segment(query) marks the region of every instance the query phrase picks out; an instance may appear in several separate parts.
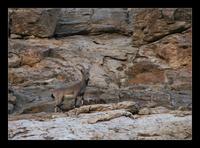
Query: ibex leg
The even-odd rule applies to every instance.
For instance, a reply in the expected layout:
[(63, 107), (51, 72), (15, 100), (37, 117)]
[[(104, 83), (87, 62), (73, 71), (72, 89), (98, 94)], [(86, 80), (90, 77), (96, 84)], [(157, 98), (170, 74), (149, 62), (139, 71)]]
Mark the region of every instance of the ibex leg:
[(82, 95), (81, 104), (82, 106), (84, 102), (84, 97)]
[(75, 101), (74, 108), (76, 108), (77, 98), (76, 96)]

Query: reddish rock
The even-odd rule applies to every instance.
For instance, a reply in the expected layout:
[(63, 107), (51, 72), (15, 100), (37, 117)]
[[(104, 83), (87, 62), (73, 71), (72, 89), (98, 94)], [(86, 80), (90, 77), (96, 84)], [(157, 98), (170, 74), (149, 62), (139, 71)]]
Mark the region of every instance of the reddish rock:
[(168, 37), (164, 39), (159, 43), (157, 44), (157, 48), (155, 49), (154, 50), (159, 57), (167, 62), (171, 68), (177, 68), (189, 65), (191, 65), (192, 61), (192, 40), (190, 32), (189, 33), (181, 34), (176, 34)]
[(146, 45), (142, 46), (139, 51), (139, 55), (144, 56), (151, 60), (153, 60), (159, 65), (165, 65), (166, 68), (170, 68), (174, 69), (181, 68), (187, 66), (191, 66), (192, 62), (192, 27), (184, 32), (180, 34), (180, 33), (173, 34), (163, 38), (160, 40), (156, 42)]
[(22, 83), (27, 79), (24, 74), (21, 70), (22, 69), (18, 69), (17, 72), (15, 68), (9, 68), (8, 73), (8, 81), (13, 84)]
[[(136, 16), (134, 20), (133, 35), (133, 42), (134, 46), (139, 46), (153, 42), (158, 40), (169, 34), (181, 32), (185, 30), (191, 26), (191, 25), (188, 21), (177, 19), (175, 21), (173, 16), (170, 16), (170, 14), (174, 14), (175, 9), (168, 10), (168, 12), (166, 12), (165, 13), (164, 9), (152, 8), (148, 8), (143, 11), (139, 12)], [(163, 10), (164, 11), (164, 15), (163, 12)], [(171, 10), (171, 13), (168, 13), (170, 12)]]
[(129, 77), (129, 81), (127, 81), (131, 84), (153, 84), (164, 83), (165, 80), (164, 71), (159, 69), (159, 65), (157, 65), (153, 63), (146, 61), (141, 61), (143, 62), (136, 63), (125, 73), (127, 73)]
[(163, 71), (154, 71), (150, 72), (147, 72), (136, 75), (133, 79), (129, 80), (129, 83), (132, 84), (155, 84), (164, 83), (165, 80), (164, 73)]
[(27, 49), (21, 56), (22, 60), (21, 61), (21, 65), (27, 65), (32, 66), (37, 63), (41, 61), (42, 57), (40, 54), (32, 49)]

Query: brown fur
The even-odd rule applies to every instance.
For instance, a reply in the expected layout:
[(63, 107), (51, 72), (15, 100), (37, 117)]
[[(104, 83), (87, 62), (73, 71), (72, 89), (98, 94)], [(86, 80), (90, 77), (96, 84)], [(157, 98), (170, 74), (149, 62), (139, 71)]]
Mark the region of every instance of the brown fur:
[(57, 109), (59, 108), (61, 111), (60, 107), (62, 104), (65, 98), (66, 99), (70, 99), (68, 98), (75, 99), (75, 106), (76, 108), (77, 97), (81, 96), (82, 98), (82, 102), (83, 100), (83, 98), (86, 86), (87, 86), (89, 79), (89, 73), (85, 71), (85, 69), (84, 69), (82, 70), (81, 71), (82, 75), (82, 79), (81, 81), (77, 81), (75, 82), (71, 85), (66, 86), (65, 88), (61, 88), (55, 89), (52, 91), (52, 96), (55, 100), (55, 112), (59, 111)]

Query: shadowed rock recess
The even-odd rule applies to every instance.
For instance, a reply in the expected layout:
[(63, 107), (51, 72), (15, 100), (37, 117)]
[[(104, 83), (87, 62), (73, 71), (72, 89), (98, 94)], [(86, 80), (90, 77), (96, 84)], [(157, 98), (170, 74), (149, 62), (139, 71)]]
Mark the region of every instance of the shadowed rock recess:
[[(192, 9), (188, 8), (9, 8), (8, 13), (9, 33), (8, 42), (8, 140), (27, 140), (31, 139), (42, 140), (125, 140), (192, 140)], [(74, 106), (75, 100), (71, 99), (65, 99), (61, 107), (64, 112), (60, 112), (54, 113), (55, 100), (50, 96), (53, 89), (69, 86), (75, 82), (81, 81), (82, 77), (81, 71), (77, 64), (82, 65), (85, 69), (89, 69), (89, 82), (86, 88), (83, 102), (79, 97), (77, 101), (78, 106)]]

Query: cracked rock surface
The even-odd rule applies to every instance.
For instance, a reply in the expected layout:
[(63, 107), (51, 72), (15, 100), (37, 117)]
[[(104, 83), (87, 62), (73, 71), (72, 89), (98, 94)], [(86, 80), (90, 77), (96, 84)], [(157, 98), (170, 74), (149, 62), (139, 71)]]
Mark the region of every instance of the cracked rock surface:
[[(182, 139), (188, 140), (192, 138), (191, 119), (191, 111), (176, 111), (158, 112), (159, 108), (155, 109), (157, 113), (145, 115), (132, 115), (130, 112), (123, 110), (100, 111), (91, 113), (84, 113), (77, 116), (70, 116), (65, 113), (53, 114), (40, 113), (36, 114), (21, 115), (21, 117), (11, 117), (8, 126), (9, 128), (8, 133), (9, 135), (8, 140), (29, 140), (33, 139), (42, 140), (104, 140), (184, 140)], [(183, 114), (180, 116), (181, 112)]]
[[(120, 140), (118, 139), (143, 140), (177, 140), (192, 139), (192, 19), (192, 8), (10, 8), (8, 11), (8, 22), (9, 26), (8, 45), (8, 126), (9, 140), (34, 139), (52, 140), (59, 139), (89, 139), (93, 140), (106, 139)], [(74, 107), (74, 99), (66, 99), (61, 107), (64, 112), (54, 113), (55, 100), (51, 96), (52, 90), (58, 88), (62, 88), (81, 80), (81, 72), (77, 65), (81, 65), (87, 69), (90, 67), (89, 76), (89, 81), (85, 91), (83, 103), (79, 97), (77, 100), (78, 108)]]

